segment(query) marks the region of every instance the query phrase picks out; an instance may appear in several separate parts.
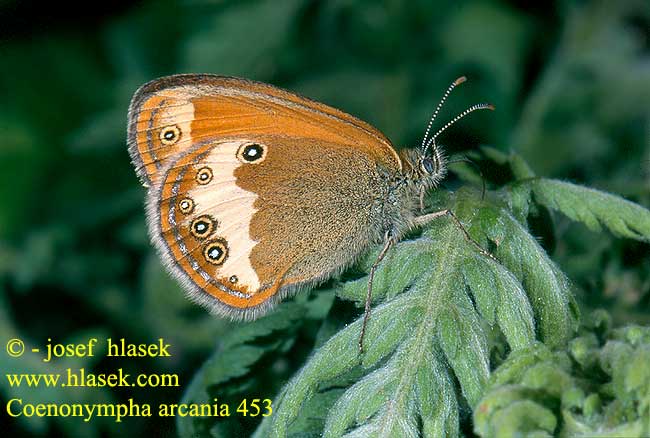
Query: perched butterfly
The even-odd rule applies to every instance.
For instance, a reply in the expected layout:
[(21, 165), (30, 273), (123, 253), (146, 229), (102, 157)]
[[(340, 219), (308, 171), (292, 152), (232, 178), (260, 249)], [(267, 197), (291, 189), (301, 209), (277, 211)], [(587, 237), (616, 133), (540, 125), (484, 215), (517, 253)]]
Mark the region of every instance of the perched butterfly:
[[(217, 314), (234, 319), (252, 320), (264, 314), (284, 297), (321, 282), (348, 267), (374, 243), (384, 242), (383, 250), (370, 273), (369, 298), (375, 268), (393, 243), (411, 228), (451, 212), (446, 210), (418, 216), (425, 191), (436, 186), (445, 175), (445, 160), (435, 142), (437, 136), (452, 123), (475, 109), (493, 108), (487, 104), (473, 105), (429, 138), (430, 123), (420, 148), (396, 151), (389, 140), (375, 128), (347, 113), (272, 86), (243, 79), (210, 75), (176, 75), (151, 81), (136, 91), (129, 108), (128, 135), (129, 151), (138, 175), (148, 189), (146, 210), (150, 236), (167, 267), (194, 299)], [(450, 91), (466, 79), (460, 78), (449, 87), (431, 119), (432, 123)], [(366, 316), (370, 315), (367, 299)]]

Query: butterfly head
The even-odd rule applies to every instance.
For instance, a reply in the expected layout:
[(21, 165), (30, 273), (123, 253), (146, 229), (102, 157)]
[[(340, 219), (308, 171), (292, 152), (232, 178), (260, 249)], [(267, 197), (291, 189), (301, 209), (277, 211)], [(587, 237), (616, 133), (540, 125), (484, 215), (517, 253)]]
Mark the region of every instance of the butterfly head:
[(402, 152), (402, 158), (408, 164), (407, 168), (410, 168), (410, 175), (407, 176), (417, 184), (426, 188), (434, 186), (445, 176), (446, 170), (446, 164), (444, 155), (441, 148), (436, 144), (437, 137), (456, 122), (473, 111), (485, 109), (494, 110), (494, 106), (487, 103), (482, 103), (473, 105), (455, 117), (443, 126), (434, 134), (430, 136), (430, 130), (439, 112), (450, 93), (457, 86), (467, 80), (464, 76), (457, 79), (450, 85), (441, 99), (430, 120), (420, 147)]
[(437, 147), (432, 149), (425, 154), (423, 150), (419, 148), (401, 149), (400, 156), (404, 165), (403, 171), (404, 179), (413, 190), (418, 193), (422, 190), (426, 190), (437, 186), (444, 178), (446, 174), (446, 161), (441, 148)]

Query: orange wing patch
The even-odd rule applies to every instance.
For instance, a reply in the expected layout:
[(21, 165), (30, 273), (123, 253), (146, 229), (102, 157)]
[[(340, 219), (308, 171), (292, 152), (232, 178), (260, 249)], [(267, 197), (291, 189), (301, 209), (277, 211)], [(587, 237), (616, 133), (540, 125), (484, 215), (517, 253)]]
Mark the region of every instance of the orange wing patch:
[[(391, 168), (401, 169), (401, 161), (387, 138), (379, 131), (368, 124), (344, 112), (295, 94), (264, 84), (242, 79), (208, 75), (178, 75), (152, 81), (139, 89), (132, 100), (129, 112), (129, 130), (128, 137), (132, 159), (142, 180), (150, 185), (158, 180), (160, 172), (165, 166), (166, 160), (200, 142), (228, 137), (259, 135), (281, 135), (299, 138), (306, 138), (347, 145), (373, 155), (377, 162)], [(180, 134), (175, 136), (177, 127)]]

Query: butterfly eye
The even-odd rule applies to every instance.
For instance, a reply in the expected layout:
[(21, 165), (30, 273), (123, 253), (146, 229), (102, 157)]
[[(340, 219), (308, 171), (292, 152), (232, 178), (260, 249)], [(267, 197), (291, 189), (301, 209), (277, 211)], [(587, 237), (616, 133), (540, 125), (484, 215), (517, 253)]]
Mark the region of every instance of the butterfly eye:
[(203, 167), (197, 172), (196, 179), (199, 184), (204, 185), (209, 183), (212, 179), (213, 175), (212, 170), (208, 167)]
[(180, 136), (180, 130), (177, 125), (172, 125), (163, 128), (160, 132), (159, 138), (164, 145), (171, 145), (175, 143), (179, 140)]
[(217, 265), (222, 265), (226, 258), (227, 258), (228, 250), (226, 242), (222, 240), (217, 240), (210, 243), (205, 247), (204, 252), (204, 256), (207, 261), (212, 264)]
[(190, 231), (193, 236), (197, 238), (202, 239), (210, 235), (216, 226), (216, 222), (209, 215), (204, 215), (199, 217), (192, 222), (190, 226)]
[(428, 158), (424, 158), (421, 162), (421, 167), (424, 172), (428, 174), (432, 174), (434, 171), (434, 164), (432, 159)]
[(241, 162), (250, 163), (258, 163), (264, 160), (267, 150), (266, 146), (259, 144), (254, 143), (252, 144), (247, 144), (240, 146), (237, 152), (237, 157)]
[(181, 212), (186, 215), (192, 212), (194, 208), (194, 203), (192, 199), (190, 198), (184, 198), (179, 201), (178, 205)]
[(233, 275), (229, 277), (229, 282), (233, 284), (236, 284), (238, 281), (238, 277), (235, 275)]

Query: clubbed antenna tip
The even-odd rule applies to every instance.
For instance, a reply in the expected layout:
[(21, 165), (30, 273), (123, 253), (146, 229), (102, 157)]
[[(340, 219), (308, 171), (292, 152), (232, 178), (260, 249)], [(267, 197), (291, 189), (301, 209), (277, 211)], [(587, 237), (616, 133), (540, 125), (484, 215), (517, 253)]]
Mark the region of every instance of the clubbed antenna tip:
[(487, 103), (480, 103), (472, 106), (466, 109), (466, 110), (459, 114), (441, 128), (428, 140), (423, 149), (425, 153), (432, 144), (435, 145), (435, 141), (437, 137), (456, 122), (472, 112), (485, 109), (494, 110), (495, 106), (491, 104)]
[(426, 129), (424, 137), (422, 141), (421, 147), (426, 154), (426, 150), (429, 138), (429, 133), (433, 123), (437, 116), (444, 103), (452, 90), (457, 86), (461, 84), (467, 80), (466, 76), (461, 76), (454, 81), (448, 88), (441, 99), (432, 116), (430, 120)]

